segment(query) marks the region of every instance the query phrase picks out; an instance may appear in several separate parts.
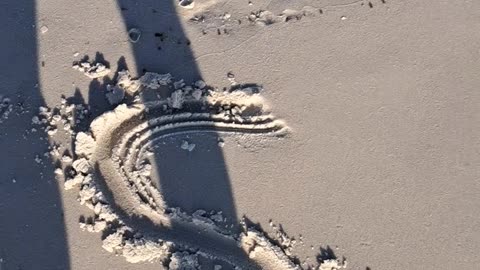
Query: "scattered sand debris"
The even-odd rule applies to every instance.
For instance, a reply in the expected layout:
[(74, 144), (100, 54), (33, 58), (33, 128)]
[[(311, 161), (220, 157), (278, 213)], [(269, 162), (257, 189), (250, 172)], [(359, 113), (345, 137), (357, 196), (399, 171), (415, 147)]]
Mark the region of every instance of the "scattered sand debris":
[(64, 189), (67, 190), (73, 189), (74, 187), (79, 186), (83, 182), (85, 177), (81, 175), (77, 175), (73, 178), (70, 178), (65, 181), (64, 185)]
[(290, 259), (283, 251), (280, 247), (276, 246), (267, 239), (261, 232), (254, 230), (248, 230), (241, 235), (240, 244), (243, 250), (248, 254), (249, 258), (253, 259), (256, 263), (261, 269), (283, 269), (296, 270), (300, 269), (298, 265), (294, 264)]
[(328, 260), (324, 260), (320, 265), (318, 268), (318, 270), (335, 270), (346, 269), (347, 267), (347, 261), (340, 262), (339, 260), (334, 259), (330, 259)]
[(140, 88), (141, 87), (141, 83), (137, 80), (133, 80), (128, 70), (123, 70), (119, 72), (118, 71), (118, 76), (116, 86), (117, 86), (125, 90), (127, 93), (132, 94), (136, 93)]
[(190, 270), (201, 269), (198, 260), (198, 255), (196, 254), (191, 254), (187, 252), (177, 252), (173, 253), (170, 259), (169, 268), (171, 270)]
[(82, 157), (90, 157), (93, 153), (95, 146), (95, 142), (93, 138), (88, 134), (84, 132), (79, 132), (76, 137), (75, 144), (75, 152), (77, 156)]
[(0, 123), (4, 122), (3, 121), (8, 119), (10, 114), (13, 110), (13, 104), (11, 104), (11, 99), (7, 97), (2, 97), (4, 96), (0, 95)]
[(79, 158), (81, 159), (76, 159), (72, 164), (73, 170), (74, 168), (76, 172), (86, 174), (90, 171), (91, 167), (87, 159), (83, 158)]
[(73, 161), (72, 157), (67, 154), (64, 154), (61, 159), (62, 162), (67, 163), (71, 163)]
[[(282, 22), (285, 23), (289, 23), (298, 21), (305, 17), (314, 17), (323, 14), (323, 10), (321, 8), (310, 6), (305, 6), (300, 9), (286, 9), (279, 13), (275, 13), (271, 11), (262, 9), (251, 11), (248, 13), (239, 14), (239, 13), (233, 14), (220, 11), (205, 10), (205, 11), (196, 13), (189, 21), (198, 24), (202, 26), (201, 31), (205, 36), (210, 31), (215, 32), (219, 35), (223, 35), (227, 36), (232, 32), (241, 29), (245, 20), (251, 24), (261, 27), (271, 26), (271, 25)], [(253, 5), (253, 3), (249, 1), (249, 5)]]
[(43, 162), (42, 158), (38, 155), (36, 155), (34, 159), (34, 161), (38, 164), (44, 163)]
[(194, 99), (198, 101), (202, 98), (203, 92), (203, 91), (199, 89), (195, 89), (192, 93), (193, 94), (191, 94)]
[(227, 74), (227, 78), (230, 82), (232, 86), (236, 85), (237, 83), (235, 79), (235, 75), (231, 72), (228, 72)]
[(226, 218), (224, 218), (221, 211), (218, 212), (212, 211), (209, 213), (202, 209), (200, 209), (195, 211), (192, 215), (195, 219), (204, 223), (209, 224), (221, 223), (226, 222)]
[(202, 80), (199, 80), (194, 83), (195, 87), (196, 87), (200, 90), (204, 90), (202, 89), (206, 88), (207, 84)]
[[(281, 246), (275, 246), (261, 233), (247, 229), (240, 235), (225, 231), (222, 226), (226, 223), (226, 218), (219, 212), (200, 210), (191, 215), (184, 213), (181, 209), (168, 207), (150, 178), (152, 167), (147, 158), (155, 145), (149, 145), (148, 137), (158, 132), (175, 134), (177, 126), (185, 130), (209, 129), (237, 133), (253, 131), (256, 136), (281, 134), (286, 128), (283, 122), (273, 117), (256, 89), (238, 89), (234, 91), (222, 91), (208, 87), (204, 81), (198, 81), (188, 86), (181, 80), (174, 81), (170, 74), (147, 73), (138, 79), (132, 79), (127, 71), (118, 74), (118, 80), (114, 87), (121, 88), (124, 94), (136, 94), (144, 88), (157, 89), (164, 85), (171, 89), (176, 88), (170, 97), (144, 103), (134, 101), (130, 105), (122, 104), (123, 99), (108, 100), (119, 104), (114, 110), (107, 112), (92, 121), (89, 132), (79, 132), (75, 134), (75, 159), (65, 178), (65, 189), (72, 189), (78, 187), (80, 204), (85, 205), (94, 212), (93, 220), (79, 223), (82, 229), (92, 232), (109, 232), (103, 241), (103, 248), (118, 255), (133, 263), (158, 261), (168, 265), (170, 269), (199, 269), (199, 256), (214, 258), (238, 268), (249, 268), (242, 262), (233, 262), (229, 256), (208, 244), (193, 241), (185, 243), (175, 238), (153, 239), (129, 226), (136, 223), (130, 224), (114, 211), (108, 201), (112, 192), (103, 185), (97, 185), (95, 177), (100, 174), (130, 193), (132, 206), (124, 207), (122, 203), (130, 203), (130, 199), (125, 202), (118, 201), (120, 207), (131, 217), (140, 216), (144, 218), (166, 220), (181, 223), (179, 234), (190, 234), (200, 227), (209, 241), (219, 241), (234, 249), (238, 247), (238, 254), (248, 253), (251, 260), (258, 264), (261, 269), (276, 270), (291, 270), (299, 268), (290, 259), (283, 248), (291, 244), (284, 238)], [(58, 118), (49, 108), (41, 108), (41, 116), (31, 122), (46, 124), (52, 122), (61, 123), (64, 117)], [(72, 113), (83, 112), (87, 108), (78, 106), (70, 107), (64, 102), (64, 110)], [(193, 151), (196, 145), (184, 139), (179, 148), (188, 151)], [(223, 266), (216, 264), (213, 269), (220, 270)], [(223, 140), (219, 139), (219, 146), (223, 146)], [(105, 196), (102, 189), (108, 189)], [(127, 146), (121, 142), (131, 142)], [(119, 127), (123, 132), (118, 134)]]
[(103, 241), (102, 247), (106, 250), (115, 254), (118, 249), (120, 252), (123, 245), (123, 236), (122, 232), (118, 231), (114, 233), (107, 236)]
[(220, 223), (225, 221), (225, 219), (222, 214), (222, 211), (219, 212), (214, 214), (212, 214), (209, 218), (215, 222)]
[(122, 102), (126, 94), (132, 95), (138, 92), (142, 85), (152, 88), (157, 88), (161, 85), (165, 85), (168, 84), (168, 80), (169, 74), (162, 77), (154, 76), (151, 74), (147, 74), (143, 76), (140, 80), (132, 79), (128, 70), (123, 70), (117, 73), (117, 81), (115, 85), (107, 85), (107, 90), (106, 95), (107, 99), (111, 105), (116, 105)]
[[(74, 127), (78, 124), (89, 115), (89, 111), (87, 107), (81, 104), (67, 104), (67, 101), (62, 97), (61, 106), (55, 106), (54, 108), (50, 108), (42, 106), (39, 107), (38, 111), (38, 115), (33, 116), (31, 120), (32, 125), (38, 126), (30, 129), (31, 132), (35, 132), (41, 128), (45, 132), (52, 138), (59, 130), (64, 130), (66, 135), (67, 134), (72, 136), (75, 135)], [(59, 156), (59, 153), (55, 153), (55, 156)]]
[(146, 176), (150, 176), (152, 172), (152, 165), (148, 163), (144, 163), (146, 164), (142, 164), (138, 170), (138, 173), (141, 175)]
[(54, 172), (55, 174), (59, 176), (63, 176), (64, 174), (63, 170), (60, 168), (56, 168)]
[(105, 230), (108, 226), (107, 222), (105, 221), (96, 221), (92, 224), (89, 224), (84, 222), (80, 222), (79, 224), (81, 229), (84, 230), (91, 232), (101, 232)]
[(169, 105), (173, 108), (177, 109), (181, 109), (185, 100), (185, 96), (183, 90), (175, 90), (171, 95), (170, 99), (170, 103)]
[(42, 123), (39, 119), (39, 117), (38, 116), (34, 116), (33, 118), (32, 116), (32, 124), (37, 125), (41, 125)]
[(261, 11), (253, 12), (248, 16), (248, 19), (252, 22), (254, 22), (260, 25), (264, 25), (265, 26), (270, 25), (276, 22), (276, 16), (272, 12), (268, 11), (260, 10)]
[(174, 89), (179, 89), (185, 86), (185, 83), (183, 79), (176, 81), (173, 82)]
[(123, 100), (125, 96), (125, 89), (117, 85), (113, 86), (109, 85), (107, 85), (107, 89), (106, 96), (108, 101), (111, 105), (115, 105), (119, 104)]
[(184, 140), (183, 142), (182, 140), (182, 143), (180, 147), (182, 148), (180, 149), (186, 150), (190, 152), (193, 151), (196, 146), (196, 144), (190, 143), (188, 141)]
[(160, 74), (151, 72), (147, 72), (139, 79), (139, 83), (144, 86), (153, 89), (157, 89), (161, 87), (159, 86), (165, 86), (172, 82), (172, 75), (168, 73), (166, 74)]
[(60, 145), (58, 144), (53, 143), (50, 147), (49, 145), (50, 154), (51, 156), (56, 158), (60, 157)]
[(127, 261), (132, 263), (160, 261), (162, 264), (170, 260), (172, 243), (166, 242), (156, 242), (146, 239), (134, 239), (128, 238), (124, 235), (132, 231), (127, 227), (122, 227), (114, 233), (107, 236), (103, 241), (102, 247), (106, 250), (124, 256)]
[(56, 134), (57, 133), (57, 129), (55, 128), (53, 128), (47, 127), (47, 134), (50, 136), (52, 136)]
[(105, 66), (104, 64), (100, 63), (90, 63), (85, 61), (85, 62), (78, 63), (73, 65), (72, 68), (84, 73), (86, 76), (92, 79), (100, 78), (106, 76), (110, 73), (110, 69)]
[(297, 243), (297, 240), (293, 237), (288, 236), (286, 233), (283, 229), (282, 226), (274, 224), (272, 220), (269, 221), (269, 226), (270, 226), (274, 234), (272, 238), (275, 239), (285, 253), (289, 256), (293, 255), (292, 253), (293, 249)]

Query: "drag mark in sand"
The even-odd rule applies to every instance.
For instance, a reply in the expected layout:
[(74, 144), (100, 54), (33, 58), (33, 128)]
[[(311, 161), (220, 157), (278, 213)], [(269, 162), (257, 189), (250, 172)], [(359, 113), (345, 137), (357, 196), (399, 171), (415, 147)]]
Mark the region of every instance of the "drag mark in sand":
[[(60, 160), (59, 145), (54, 145), (50, 153), (65, 165), (65, 173), (60, 167), (55, 170), (57, 177), (66, 179), (64, 185), (67, 190), (79, 188), (79, 202), (91, 209), (94, 214), (92, 218), (80, 217), (80, 228), (90, 232), (102, 233), (103, 249), (123, 257), (129, 262), (159, 262), (167, 269), (199, 269), (205, 259), (214, 264), (213, 269), (264, 269), (279, 270), (302, 269), (301, 263), (291, 252), (294, 240), (282, 234), (279, 242), (245, 220), (241, 220), (242, 232), (234, 232), (225, 228), (225, 220), (220, 212), (200, 209), (189, 215), (182, 209), (169, 206), (151, 178), (153, 164), (148, 157), (153, 155), (153, 149), (161, 149), (166, 138), (194, 134), (215, 133), (221, 137), (234, 136), (246, 141), (263, 141), (267, 138), (278, 139), (288, 137), (291, 132), (285, 122), (276, 118), (261, 95), (262, 87), (254, 84), (243, 85), (237, 83), (233, 74), (227, 74), (232, 88), (220, 90), (209, 86), (201, 80), (187, 86), (182, 79), (177, 81), (169, 74), (146, 73), (138, 79), (132, 79), (128, 71), (118, 71), (116, 85), (107, 85), (105, 95), (108, 101), (117, 107), (97, 117), (90, 122), (88, 130), (75, 131), (69, 122), (79, 124), (88, 114), (88, 106), (70, 104), (63, 98), (61, 108), (39, 108), (39, 116), (32, 118), (32, 123), (46, 130), (57, 130), (56, 125), (63, 123), (63, 129), (74, 138), (74, 155), (64, 154)], [(330, 259), (305, 269), (344, 269), (346, 264), (335, 259)], [(184, 151), (196, 151), (195, 144), (185, 141), (177, 146)], [(158, 92), (162, 90), (174, 90), (168, 98), (161, 98)], [(93, 73), (80, 69), (88, 78)], [(221, 148), (225, 142), (221, 138), (218, 143)], [(49, 136), (55, 137), (56, 132), (48, 132)], [(89, 66), (100, 66), (94, 63)]]
[[(76, 135), (75, 146), (76, 160), (71, 164), (77, 176), (65, 182), (66, 187), (80, 186), (80, 202), (95, 211), (95, 219), (89, 223), (82, 222), (81, 227), (89, 231), (107, 233), (102, 245), (106, 250), (125, 257), (129, 262), (160, 261), (170, 269), (198, 269), (200, 256), (225, 263), (239, 269), (299, 269), (280, 247), (276, 246), (259, 231), (246, 228), (239, 234), (228, 232), (215, 223), (217, 218), (193, 214), (189, 215), (177, 208), (170, 208), (165, 202), (161, 193), (154, 185), (150, 177), (152, 165), (147, 162), (147, 157), (157, 142), (163, 138), (180, 134), (213, 132), (220, 134), (257, 136), (282, 137), (290, 133), (284, 122), (274, 117), (256, 88), (246, 87), (237, 90), (221, 91), (206, 88), (206, 83), (198, 82), (192, 87), (184, 87), (173, 92), (170, 98), (130, 104), (121, 104), (92, 121), (89, 132), (80, 132)], [(131, 80), (126, 72), (115, 87), (121, 87), (125, 93), (137, 93), (144, 88), (155, 89), (163, 85), (171, 85), (171, 76), (149, 73), (138, 80)]]

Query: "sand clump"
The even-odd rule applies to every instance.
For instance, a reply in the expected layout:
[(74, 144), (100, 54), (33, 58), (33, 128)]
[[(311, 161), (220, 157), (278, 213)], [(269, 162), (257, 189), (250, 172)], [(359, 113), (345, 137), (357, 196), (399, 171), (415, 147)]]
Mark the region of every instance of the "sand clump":
[(184, 140), (181, 145), (181, 149), (185, 150), (190, 152), (193, 151), (196, 146), (197, 145), (193, 143), (189, 143), (189, 142)]
[(318, 270), (335, 270), (346, 269), (347, 267), (347, 261), (341, 262), (335, 259), (330, 259), (328, 260), (324, 260), (320, 265), (318, 268)]
[(79, 132), (76, 137), (75, 140), (75, 152), (77, 156), (89, 158), (93, 153), (95, 146), (95, 142), (93, 138), (88, 134), (84, 132)]
[(318, 7), (306, 5), (304, 7), (295, 9), (291, 8), (284, 9), (283, 11), (275, 10), (269, 10), (261, 8), (255, 10), (247, 9), (241, 12), (237, 11), (232, 13), (226, 12), (222, 9), (204, 9), (200, 8), (196, 12), (191, 14), (189, 21), (190, 23), (195, 24), (201, 27), (201, 32), (205, 35), (210, 31), (217, 32), (215, 34), (227, 36), (236, 31), (240, 31), (244, 27), (252, 26), (257, 26), (261, 28), (268, 27), (280, 23), (293, 23), (301, 20), (307, 17), (316, 17), (322, 15), (324, 12), (322, 7)]
[(198, 255), (196, 254), (190, 254), (187, 252), (176, 252), (171, 255), (169, 266), (169, 269), (174, 270), (192, 270), (201, 269), (198, 260)]
[(81, 72), (86, 76), (92, 79), (100, 78), (106, 76), (110, 73), (110, 69), (105, 66), (104, 64), (100, 63), (90, 63), (86, 61), (85, 61), (73, 65), (72, 68)]

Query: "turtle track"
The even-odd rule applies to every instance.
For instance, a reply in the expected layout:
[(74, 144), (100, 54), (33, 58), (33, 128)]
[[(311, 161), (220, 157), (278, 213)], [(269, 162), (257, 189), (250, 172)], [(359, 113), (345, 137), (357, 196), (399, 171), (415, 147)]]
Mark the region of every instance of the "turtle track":
[(188, 133), (202, 133), (209, 132), (233, 134), (247, 134), (276, 137), (285, 135), (288, 129), (284, 123), (268, 113), (253, 115), (229, 115), (222, 111), (216, 113), (206, 112), (184, 112), (173, 114), (161, 113), (165, 102), (152, 102), (150, 103), (118, 106), (114, 111), (108, 112), (94, 120), (91, 125), (91, 132), (96, 144), (88, 159), (93, 169), (92, 173), (95, 183), (102, 192), (113, 212), (119, 216), (122, 223), (142, 233), (143, 237), (160, 241), (168, 241), (173, 243), (177, 249), (194, 251), (204, 256), (226, 262), (240, 269), (297, 269), (280, 248), (272, 245), (261, 233), (251, 230), (238, 235), (229, 234), (214, 224), (197, 219), (177, 209), (172, 209), (167, 206), (162, 196), (149, 177), (141, 173), (142, 158), (149, 147), (162, 138)]

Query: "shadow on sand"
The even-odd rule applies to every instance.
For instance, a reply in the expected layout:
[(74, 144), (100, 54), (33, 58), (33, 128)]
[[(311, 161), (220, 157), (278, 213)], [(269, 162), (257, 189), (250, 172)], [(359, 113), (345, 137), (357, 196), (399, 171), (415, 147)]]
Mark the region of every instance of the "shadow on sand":
[[(222, 150), (218, 143), (218, 136), (211, 133), (203, 133), (199, 132), (183, 136), (176, 136), (167, 139), (155, 154), (154, 162), (159, 180), (159, 188), (169, 206), (174, 207), (179, 207), (190, 214), (199, 209), (222, 211), (224, 216), (233, 224), (238, 224), (228, 173)], [(177, 2), (172, 0), (164, 1), (145, 0), (140, 2), (124, 0), (118, 0), (118, 5), (124, 19), (126, 31), (135, 27), (141, 31), (141, 39), (136, 43), (132, 43), (132, 48), (135, 59), (136, 67), (131, 72), (141, 76), (145, 71), (161, 73), (171, 73), (176, 79), (184, 79), (186, 83), (191, 83), (202, 78), (194, 59), (190, 46), (190, 41), (184, 32), (176, 8)], [(195, 149), (191, 152), (180, 149), (181, 141), (187, 141), (196, 145)]]
[[(51, 160), (44, 154), (49, 146), (47, 134), (41, 129), (32, 133), (32, 117), (38, 113), (38, 107), (44, 105), (39, 80), (39, 64), (37, 49), (36, 6), (35, 0), (23, 0), (9, 1), (0, 1), (0, 60), (0, 96), (11, 98), (0, 111), (0, 115), (7, 115), (9, 110), (8, 119), (3, 118), (0, 125), (0, 270), (19, 269), (70, 269), (69, 253), (65, 230), (62, 203), (54, 173), (54, 167)], [(37, 154), (39, 162), (34, 161)]]

